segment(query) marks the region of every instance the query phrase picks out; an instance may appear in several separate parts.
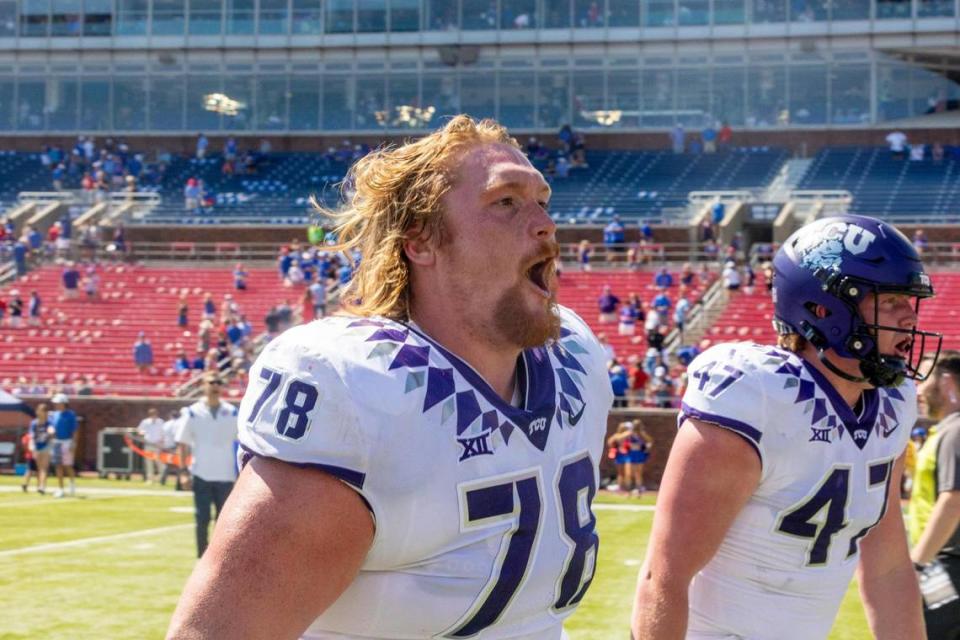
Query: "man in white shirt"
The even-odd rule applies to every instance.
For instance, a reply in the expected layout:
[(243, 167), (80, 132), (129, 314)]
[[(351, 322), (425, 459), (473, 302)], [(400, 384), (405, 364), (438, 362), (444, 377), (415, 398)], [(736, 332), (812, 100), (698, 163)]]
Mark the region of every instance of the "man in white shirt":
[(236, 479), (235, 443), (237, 434), (237, 408), (220, 400), (220, 393), (223, 382), (217, 375), (210, 375), (204, 379), (205, 398), (183, 409), (177, 426), (175, 439), (178, 445), (178, 452), (181, 460), (185, 460), (188, 446), (192, 455), (189, 465), (192, 480), (195, 508), (197, 550), (199, 558), (207, 548), (211, 503), (215, 506), (218, 517)]
[(893, 131), (887, 135), (885, 139), (888, 144), (893, 157), (901, 159), (904, 157), (905, 149), (907, 142), (907, 135), (900, 131)]
[(159, 417), (157, 409), (152, 407), (148, 411), (148, 416), (141, 421), (137, 427), (136, 432), (144, 439), (144, 449), (148, 454), (144, 459), (144, 481), (154, 483), (164, 471), (165, 466), (159, 457), (163, 442), (163, 429), (164, 421)]

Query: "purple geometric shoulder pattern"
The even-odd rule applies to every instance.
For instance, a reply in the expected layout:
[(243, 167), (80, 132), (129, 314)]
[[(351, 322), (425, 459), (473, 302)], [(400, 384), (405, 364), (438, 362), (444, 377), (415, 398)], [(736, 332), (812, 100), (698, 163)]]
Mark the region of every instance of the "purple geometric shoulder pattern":
[(875, 389), (864, 392), (860, 415), (856, 415), (817, 369), (790, 352), (775, 348), (769, 348), (763, 353), (761, 366), (781, 376), (783, 391), (792, 395), (792, 402), (802, 407), (803, 414), (809, 419), (810, 435), (809, 441), (829, 443), (842, 440), (846, 432), (861, 450), (873, 432), (878, 432), (878, 437), (889, 438), (899, 426), (900, 405), (904, 402), (904, 396), (895, 388)]
[(577, 357), (588, 353), (575, 334), (564, 328), (559, 342), (548, 347), (558, 364), (555, 368), (545, 348), (527, 350), (524, 355), (524, 367), (520, 367), (528, 405), (521, 410), (504, 403), (468, 365), (419, 332), (399, 323), (374, 319), (358, 319), (347, 324), (348, 330), (370, 346), (366, 360), (380, 360), (388, 370), (403, 376), (404, 394), (422, 393), (421, 413), (438, 410), (440, 425), (455, 425), (457, 439), (461, 446), (460, 462), (481, 455), (492, 455), (500, 446), (509, 446), (514, 431), (521, 431), (536, 448), (544, 450), (553, 421), (559, 429), (576, 426), (585, 409), (583, 376), (587, 373)]

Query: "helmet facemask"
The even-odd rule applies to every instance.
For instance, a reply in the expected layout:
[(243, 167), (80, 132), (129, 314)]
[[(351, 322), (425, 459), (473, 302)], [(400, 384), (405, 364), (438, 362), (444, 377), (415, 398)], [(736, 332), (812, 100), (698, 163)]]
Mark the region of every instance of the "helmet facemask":
[[(920, 299), (934, 295), (927, 275), (919, 273), (916, 285), (905, 288), (879, 285), (853, 277), (824, 277), (824, 291), (831, 294), (849, 308), (852, 325), (847, 338), (843, 343), (831, 345), (822, 333), (811, 324), (807, 326), (804, 335), (817, 349), (819, 358), (827, 368), (844, 379), (856, 382), (866, 382), (875, 387), (896, 387), (908, 378), (921, 383), (928, 378), (942, 347), (942, 334), (920, 330), (915, 326), (908, 329), (877, 323), (880, 313), (880, 298), (882, 294), (899, 294), (914, 297), (914, 312), (919, 317)], [(880, 353), (880, 334), (881, 330), (903, 335), (897, 344), (908, 342), (909, 346), (905, 357)], [(831, 348), (840, 356), (858, 360), (861, 376), (855, 376), (843, 371), (828, 359), (826, 351)], [(863, 316), (860, 305), (863, 299), (873, 293), (873, 322), (867, 322)], [(927, 357), (928, 339), (933, 357), (925, 371), (921, 372), (920, 368)], [(936, 345), (933, 352), (933, 339)]]

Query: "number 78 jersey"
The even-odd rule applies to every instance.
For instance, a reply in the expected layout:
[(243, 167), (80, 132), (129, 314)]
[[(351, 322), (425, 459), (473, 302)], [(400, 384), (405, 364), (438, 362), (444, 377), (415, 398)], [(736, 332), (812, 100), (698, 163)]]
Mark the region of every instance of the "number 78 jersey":
[(369, 506), (376, 528), (373, 544), (354, 583), (311, 626), (304, 638), (413, 638), (554, 639), (561, 637), (562, 621), (578, 605), (593, 577), (598, 544), (591, 504), (597, 488), (599, 462), (612, 395), (602, 349), (583, 322), (571, 312), (561, 308), (562, 336), (557, 344), (525, 351), (518, 361), (518, 402), (504, 403), (471, 367), (414, 327), (379, 318), (334, 317), (293, 328), (269, 344), (251, 370), (251, 383), (239, 410), (241, 463), (257, 454), (323, 470), (355, 489)]
[(856, 415), (817, 369), (790, 352), (766, 346), (743, 343), (718, 345), (699, 355), (689, 367), (690, 381), (683, 399), (680, 421), (690, 417), (734, 431), (755, 448), (762, 464), (759, 487), (733, 522), (714, 558), (696, 575), (690, 589), (690, 634), (719, 634), (751, 639), (810, 640), (827, 637), (856, 567), (860, 542), (885, 513), (894, 464), (903, 451), (916, 417), (916, 390), (911, 380), (898, 387), (864, 391), (860, 415)]

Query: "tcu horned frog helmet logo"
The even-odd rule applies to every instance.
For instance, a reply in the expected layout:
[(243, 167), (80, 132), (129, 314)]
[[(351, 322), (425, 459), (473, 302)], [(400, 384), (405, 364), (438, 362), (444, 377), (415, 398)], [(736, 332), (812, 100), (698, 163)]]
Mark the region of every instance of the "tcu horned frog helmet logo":
[[(942, 337), (938, 334), (910, 328), (877, 325), (879, 295), (887, 293), (903, 294), (916, 299), (916, 309), (919, 314), (919, 300), (934, 295), (931, 282), (913, 245), (901, 232), (883, 221), (864, 216), (844, 215), (819, 220), (803, 227), (788, 238), (774, 258), (774, 279), (775, 327), (780, 334), (798, 334), (818, 349), (820, 360), (841, 377), (857, 381), (866, 381), (875, 386), (897, 386), (906, 378), (925, 379), (918, 370), (929, 338), (939, 354)], [(910, 342), (909, 358), (881, 354), (878, 345), (879, 331), (892, 331), (902, 335), (901, 342)], [(852, 376), (838, 370), (824, 353), (830, 349), (839, 357), (859, 360), (862, 376)], [(874, 310), (868, 321), (861, 312), (861, 304), (868, 295), (873, 295)]]
[(853, 255), (862, 255), (876, 238), (872, 232), (856, 224), (837, 221), (829, 223), (823, 226), (819, 234), (808, 234), (798, 240), (794, 248), (801, 258), (801, 264), (808, 269), (840, 269), (844, 251), (848, 252)]

